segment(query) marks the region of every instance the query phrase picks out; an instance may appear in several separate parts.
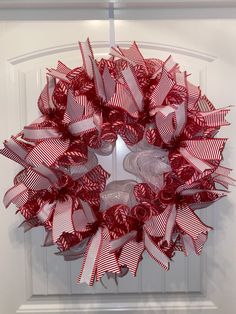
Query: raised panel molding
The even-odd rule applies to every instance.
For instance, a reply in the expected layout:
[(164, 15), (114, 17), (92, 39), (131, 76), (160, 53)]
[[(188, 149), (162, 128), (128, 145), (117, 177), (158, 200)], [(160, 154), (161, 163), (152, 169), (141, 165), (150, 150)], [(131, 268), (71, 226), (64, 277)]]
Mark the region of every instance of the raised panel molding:
[[(165, 51), (171, 53), (175, 53), (183, 55), (192, 57), (198, 59), (209, 62), (215, 61), (217, 57), (208, 53), (179, 46), (165, 44), (163, 43), (149, 42), (141, 41), (137, 41), (140, 48), (153, 50), (160, 51)], [(78, 44), (74, 43), (68, 44), (49, 47), (45, 49), (42, 49), (34, 51), (8, 59), (8, 62), (13, 65), (18, 65), (18, 64), (42, 57), (60, 53), (64, 53), (79, 50)], [(110, 45), (108, 42), (102, 41), (92, 41), (91, 43), (94, 49), (95, 50), (101, 48), (106, 49), (108, 54)], [(116, 45), (125, 47), (129, 47), (132, 41), (116, 41)]]

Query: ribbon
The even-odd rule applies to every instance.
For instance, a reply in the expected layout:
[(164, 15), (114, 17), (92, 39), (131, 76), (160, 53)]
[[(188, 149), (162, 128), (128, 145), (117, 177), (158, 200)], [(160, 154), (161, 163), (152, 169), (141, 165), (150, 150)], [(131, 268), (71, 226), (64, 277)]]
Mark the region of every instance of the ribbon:
[[(16, 180), (17, 184), (6, 193), (4, 197), (4, 203), (7, 208), (13, 202), (16, 206), (20, 207), (33, 201), (36, 199), (39, 205), (38, 211), (36, 215), (39, 221), (44, 225), (51, 221), (52, 223), (52, 237), (53, 243), (56, 243), (64, 233), (74, 233), (77, 229), (81, 232), (87, 231), (87, 228), (80, 223), (76, 225), (76, 229), (74, 221), (77, 217), (73, 214), (75, 210), (78, 197), (80, 197), (86, 201), (81, 200), (82, 207), (86, 209), (86, 221), (91, 221), (91, 213), (89, 216), (89, 203), (94, 204), (99, 204), (99, 194), (104, 189), (106, 180), (108, 177), (108, 173), (101, 168), (101, 166), (96, 166), (92, 169), (81, 176), (74, 181), (73, 178), (60, 171), (61, 170), (52, 169), (44, 165), (37, 167), (29, 167), (17, 176)], [(47, 190), (49, 200), (45, 200), (45, 194)], [(76, 178), (74, 173), (74, 178)]]
[(139, 262), (140, 262), (143, 251), (146, 250), (152, 258), (162, 266), (166, 271), (169, 267), (169, 258), (153, 240), (152, 236), (164, 236), (162, 228), (162, 220), (164, 215), (160, 213), (160, 217), (155, 216), (145, 222), (143, 226), (142, 233), (142, 237), (143, 241), (138, 242), (136, 239), (138, 231), (134, 230), (127, 234), (121, 237), (110, 242), (110, 247), (111, 252), (121, 249), (121, 253), (119, 259), (119, 266), (127, 266), (134, 277), (136, 275)]
[(26, 167), (29, 165), (28, 164), (25, 159), (30, 150), (31, 150), (32, 146), (28, 145), (26, 145), (16, 137), (11, 137), (11, 139), (7, 141), (4, 141), (4, 148), (0, 150), (0, 153), (6, 157), (16, 162), (24, 167)]
[[(77, 136), (86, 132), (96, 129), (92, 115), (84, 115), (85, 111), (85, 108), (91, 106), (91, 103), (88, 101), (86, 96), (74, 96), (72, 90), (68, 90), (67, 103), (66, 108), (63, 119), (59, 122), (69, 131), (72, 136)], [(41, 123), (34, 123), (24, 128), (23, 134), (23, 138), (26, 140), (36, 142), (41, 141), (47, 139), (54, 139), (52, 138), (60, 139), (63, 135), (60, 130), (58, 125), (50, 127), (45, 126), (45, 120)]]
[(72, 200), (69, 196), (66, 201), (62, 202), (58, 201), (57, 202), (55, 206), (55, 210), (54, 212), (53, 219), (52, 234), (53, 242), (56, 243), (56, 242), (64, 232), (73, 233), (74, 231), (74, 226), (72, 220), (72, 216), (73, 202)]
[(58, 179), (54, 172), (49, 168), (45, 166), (41, 165), (40, 167), (30, 167), (24, 170), (18, 177), (20, 176), (19, 182), (7, 191), (5, 195), (3, 201), (6, 208), (12, 203), (19, 206), (23, 206), (27, 202), (29, 193), (29, 189), (37, 191), (35, 190), (47, 189), (58, 183)]
[[(108, 229), (100, 226), (92, 237), (89, 242), (85, 253), (81, 270), (80, 274), (78, 278), (78, 283), (86, 283), (92, 286), (96, 277), (97, 282), (106, 272), (115, 273), (120, 273), (120, 268), (115, 254), (110, 252), (109, 251), (110, 235)], [(92, 224), (96, 222), (96, 219), (90, 206), (84, 206), (84, 211), (89, 223)]]

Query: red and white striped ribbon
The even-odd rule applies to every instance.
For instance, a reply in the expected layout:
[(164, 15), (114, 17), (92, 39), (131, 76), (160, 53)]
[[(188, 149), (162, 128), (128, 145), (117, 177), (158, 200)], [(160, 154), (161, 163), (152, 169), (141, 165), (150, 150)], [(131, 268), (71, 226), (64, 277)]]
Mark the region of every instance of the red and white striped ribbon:
[(18, 163), (24, 167), (27, 167), (28, 165), (25, 159), (28, 153), (28, 151), (17, 138), (12, 137), (10, 140), (4, 142), (4, 148), (0, 150), (0, 153), (10, 159)]
[(80, 134), (81, 134), (94, 130), (96, 130), (96, 126), (94, 122), (94, 116), (85, 116), (79, 120), (71, 122), (68, 126), (68, 129), (72, 135), (77, 136)]
[(91, 238), (89, 242), (85, 253), (81, 270), (80, 274), (77, 280), (79, 284), (80, 283), (86, 283), (89, 285), (93, 285), (96, 273), (96, 269), (98, 260), (100, 254), (102, 242), (102, 228), (98, 228), (98, 229), (95, 235)]
[(56, 82), (55, 78), (49, 75), (47, 75), (47, 82), (43, 90), (40, 95), (39, 99), (38, 100), (38, 106), (42, 113), (48, 112), (50, 110), (55, 108), (55, 106), (52, 98), (56, 83)]
[(222, 108), (211, 111), (205, 112), (196, 112), (194, 116), (194, 121), (200, 125), (203, 126), (212, 127), (216, 127), (225, 126), (229, 125), (229, 123), (225, 118), (228, 113), (230, 110), (230, 106), (228, 107)]
[(48, 189), (50, 187), (57, 184), (58, 182), (58, 178), (54, 170), (49, 168), (44, 165), (40, 165), (39, 167), (31, 167), (27, 168), (24, 172), (24, 174), (21, 178), (21, 182), (25, 184), (29, 189), (36, 190)]
[(79, 45), (83, 61), (83, 65), (85, 70), (90, 78), (93, 78), (93, 67), (91, 61), (94, 57), (91, 45), (89, 39), (87, 38), (88, 39), (84, 42), (79, 42)]
[(27, 190), (28, 190), (24, 183), (19, 183), (8, 190), (5, 194), (3, 200), (4, 206), (7, 208), (11, 203), (15, 203), (14, 204), (20, 201), (21, 204), (23, 205), (27, 200)]
[(67, 74), (72, 70), (69, 68), (64, 64), (60, 61), (58, 61), (58, 64), (56, 69), (50, 68), (52, 69), (48, 69), (48, 75), (49, 75), (57, 79), (61, 80), (66, 83), (70, 83), (70, 81), (67, 77)]
[(109, 251), (110, 247), (110, 237), (108, 229), (99, 227), (95, 235), (91, 239), (87, 247), (85, 254), (81, 271), (77, 281), (80, 283), (84, 282), (89, 285), (93, 285), (94, 279), (98, 280), (107, 272), (116, 273), (120, 273), (120, 267), (117, 259), (115, 254)]
[(127, 266), (129, 270), (132, 274), (134, 276), (136, 276), (137, 271), (140, 260), (141, 262), (141, 257), (144, 251), (144, 245), (143, 241), (138, 242), (134, 240), (130, 240), (132, 241), (127, 242), (122, 248), (119, 258), (119, 265), (122, 266)]
[(213, 138), (209, 139), (191, 140), (183, 141), (186, 150), (192, 155), (197, 158), (205, 160), (221, 160), (222, 158), (222, 151), (227, 140), (226, 138)]
[(103, 80), (103, 77), (100, 72), (97, 65), (96, 61), (92, 58), (90, 58), (92, 66), (94, 82), (97, 96), (98, 96), (105, 101), (106, 101), (107, 98), (105, 88), (105, 84)]
[(132, 117), (137, 118), (139, 114), (139, 112), (136, 104), (128, 89), (129, 88), (126, 88), (124, 84), (117, 83), (116, 85), (116, 89), (115, 93), (108, 103), (107, 102), (106, 106), (114, 108), (116, 108), (124, 110), (129, 113)]
[(199, 218), (186, 203), (182, 205), (177, 207), (176, 223), (180, 228), (182, 230), (187, 234), (194, 240), (198, 238), (200, 234), (204, 233), (205, 234), (212, 229), (212, 228), (204, 224)]
[[(44, 164), (48, 166), (52, 166), (56, 161), (69, 147), (70, 141), (68, 140), (63, 140), (56, 138), (54, 139), (48, 139), (44, 141), (40, 142), (27, 154), (26, 159), (25, 159), (28, 164), (36, 166), (40, 166), (40, 165)], [(47, 154), (44, 153), (47, 152)]]
[(145, 70), (148, 74), (147, 64), (146, 66), (146, 61), (142, 55), (135, 41), (128, 49), (120, 48), (119, 46), (115, 47), (111, 47), (110, 55), (117, 57), (125, 61), (134, 66), (137, 65), (141, 65)]
[(60, 135), (56, 129), (52, 127), (45, 127), (33, 125), (29, 125), (31, 126), (25, 126), (24, 129), (24, 133), (23, 138), (28, 141), (33, 142), (41, 141), (44, 140), (52, 138), (56, 138), (60, 137)]
[(73, 233), (74, 231), (74, 227), (72, 219), (73, 206), (73, 202), (71, 198), (71, 197), (68, 196), (67, 200), (63, 201), (64, 202), (58, 201), (56, 202), (55, 209), (53, 217), (52, 234), (53, 242), (56, 243), (56, 242), (60, 237), (63, 233), (67, 232), (68, 233)]
[(175, 84), (172, 78), (170, 78), (168, 72), (165, 68), (163, 65), (163, 67), (161, 77), (157, 85), (153, 91), (150, 97), (151, 105), (151, 115), (154, 115), (159, 109), (158, 107), (162, 106), (163, 103), (167, 95), (174, 85)]
[(133, 230), (132, 231), (117, 239), (112, 240), (110, 243), (110, 252), (114, 252), (121, 248), (127, 243), (135, 238), (137, 234), (137, 231)]
[(55, 208), (55, 204), (56, 204), (55, 202), (51, 203), (46, 202), (43, 206), (42, 205), (38, 213), (37, 212), (37, 216), (42, 223), (46, 222), (51, 216)]
[(124, 70), (122, 71), (122, 75), (127, 86), (133, 98), (138, 110), (141, 111), (142, 111), (144, 107), (143, 98), (143, 94), (141, 89), (140, 88), (136, 78), (132, 71), (130, 67), (129, 66)]
[(170, 269), (169, 268), (169, 264), (170, 260), (166, 254), (156, 245), (150, 237), (147, 232), (144, 231), (144, 240), (143, 238), (145, 248), (150, 256), (166, 270)]
[(114, 94), (115, 92), (115, 88), (116, 84), (113, 78), (112, 78), (107, 66), (105, 66), (104, 69), (102, 76), (104, 84), (105, 92), (107, 101), (109, 101)]

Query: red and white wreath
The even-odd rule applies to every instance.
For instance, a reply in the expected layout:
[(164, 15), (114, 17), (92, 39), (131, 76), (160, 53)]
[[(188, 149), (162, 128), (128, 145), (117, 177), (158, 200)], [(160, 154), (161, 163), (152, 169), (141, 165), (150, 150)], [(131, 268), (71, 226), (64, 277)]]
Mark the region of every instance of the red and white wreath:
[[(211, 229), (198, 218), (198, 210), (206, 207), (227, 194), (228, 186), (235, 183), (229, 176), (231, 169), (221, 165), (223, 150), (227, 139), (215, 137), (221, 127), (230, 124), (224, 119), (230, 108), (216, 109), (206, 96), (202, 95), (199, 87), (189, 83), (187, 72), (181, 72), (177, 63), (170, 57), (164, 62), (155, 58), (144, 58), (135, 42), (129, 49), (111, 48), (110, 59), (95, 60), (89, 40), (79, 44), (83, 60), (83, 65), (72, 70), (59, 61), (57, 69), (49, 69), (47, 75), (47, 83), (39, 97), (38, 104), (41, 116), (23, 129), (20, 133), (4, 143), (4, 147), (0, 152), (24, 167), (14, 178), (14, 186), (5, 193), (4, 203), (7, 208), (12, 202), (24, 218), (23, 225), (26, 231), (34, 227), (43, 226), (46, 233), (44, 246), (56, 245), (66, 261), (83, 257), (82, 268), (78, 277), (78, 283), (85, 282), (90, 285), (99, 280), (105, 273), (123, 276), (129, 271), (135, 276), (144, 251), (162, 267), (167, 271), (176, 251), (182, 251), (186, 256), (192, 251), (199, 255)], [(111, 155), (119, 135), (131, 151), (124, 159), (124, 169), (135, 175), (139, 180), (114, 181), (106, 184), (110, 174), (98, 164), (97, 154)]]

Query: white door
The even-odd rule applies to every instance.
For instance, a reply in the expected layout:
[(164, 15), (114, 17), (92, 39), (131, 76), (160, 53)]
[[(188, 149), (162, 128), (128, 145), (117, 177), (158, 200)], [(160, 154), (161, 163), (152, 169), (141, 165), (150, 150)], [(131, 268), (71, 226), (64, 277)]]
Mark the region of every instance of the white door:
[[(39, 228), (23, 235), (23, 229), (16, 229), (22, 219), (14, 214), (14, 207), (0, 211), (1, 258), (0, 263), (0, 314), (27, 313), (112, 313), (120, 310), (126, 313), (195, 313), (214, 314), (233, 313), (236, 306), (236, 271), (235, 234), (236, 217), (234, 209), (236, 196), (234, 189), (229, 197), (206, 210), (202, 218), (216, 229), (210, 234), (208, 242), (201, 257), (176, 255), (170, 271), (166, 273), (157, 265), (145, 256), (136, 278), (129, 276), (119, 279), (118, 286), (111, 280), (103, 279), (104, 286), (98, 283), (92, 288), (83, 284), (78, 286), (75, 282), (75, 277), (80, 271), (81, 261), (64, 262), (62, 258), (55, 255), (55, 248), (41, 248), (44, 233)], [(0, 142), (19, 131), (24, 125), (38, 116), (36, 102), (45, 80), (45, 68), (55, 67), (58, 59), (69, 66), (80, 65), (82, 61), (77, 45), (78, 40), (83, 41), (89, 36), (94, 48), (96, 58), (107, 55), (110, 44), (116, 40), (116, 44), (126, 47), (135, 39), (144, 55), (164, 59), (171, 54), (181, 67), (191, 73), (192, 82), (199, 85), (216, 106), (220, 107), (236, 103), (235, 89), (236, 53), (236, 20), (230, 19), (231, 9), (225, 10), (223, 18), (203, 10), (203, 17), (199, 18), (195, 8), (181, 11), (174, 9), (140, 9), (118, 9), (116, 22), (105, 20), (55, 21), (20, 21), (0, 22), (0, 90), (1, 112), (0, 117), (1, 127)], [(128, 151), (123, 142), (119, 140), (116, 151), (111, 157), (100, 157), (100, 162), (112, 175), (112, 180), (129, 178), (129, 174), (122, 169), (122, 161)], [(233, 167), (236, 159), (236, 147), (234, 139), (236, 113), (232, 111), (228, 119), (233, 125), (222, 131), (222, 135), (230, 138), (224, 157), (226, 166)], [(12, 179), (18, 170), (14, 163), (1, 157), (0, 161), (1, 179), (0, 198), (12, 183)]]

